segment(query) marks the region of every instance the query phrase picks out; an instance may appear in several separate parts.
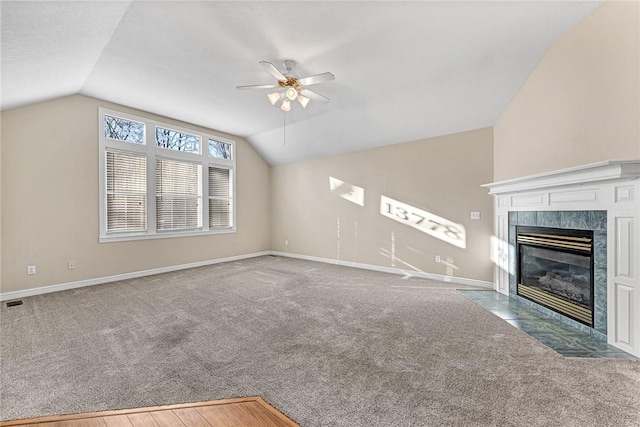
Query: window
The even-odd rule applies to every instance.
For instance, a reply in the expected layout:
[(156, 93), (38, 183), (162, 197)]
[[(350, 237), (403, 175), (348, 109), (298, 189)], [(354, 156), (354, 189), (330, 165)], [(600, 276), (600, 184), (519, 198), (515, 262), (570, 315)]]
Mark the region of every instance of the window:
[(183, 129), (131, 115), (100, 109), (100, 210), (101, 222), (100, 241), (140, 239), (228, 232), (235, 231), (234, 183), (235, 159), (233, 154), (235, 142), (193, 130)]
[(209, 224), (210, 228), (222, 228), (231, 226), (231, 219), (232, 209), (230, 189), (231, 187), (231, 174), (229, 169), (210, 167), (209, 170)]
[(136, 143), (144, 144), (144, 124), (139, 122), (116, 117), (104, 114), (104, 123), (105, 137), (117, 140), (126, 141)]
[(145, 156), (106, 151), (106, 168), (107, 232), (146, 231), (146, 160)]
[(201, 165), (165, 159), (156, 159), (156, 217), (157, 230), (196, 229), (202, 227)]
[(158, 147), (179, 151), (183, 151), (191, 153), (199, 153), (200, 148), (200, 138), (197, 136), (159, 127), (156, 127), (156, 143)]
[(213, 158), (223, 159), (228, 160), (232, 160), (231, 151), (231, 144), (229, 143), (209, 139), (209, 156)]

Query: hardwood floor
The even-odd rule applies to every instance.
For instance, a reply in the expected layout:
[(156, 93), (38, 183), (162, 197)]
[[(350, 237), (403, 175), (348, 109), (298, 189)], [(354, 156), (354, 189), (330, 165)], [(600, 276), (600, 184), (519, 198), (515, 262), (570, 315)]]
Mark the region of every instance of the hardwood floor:
[(184, 404), (91, 413), (43, 417), (30, 419), (0, 422), (0, 427), (17, 426), (46, 427), (301, 427), (258, 396), (250, 397)]

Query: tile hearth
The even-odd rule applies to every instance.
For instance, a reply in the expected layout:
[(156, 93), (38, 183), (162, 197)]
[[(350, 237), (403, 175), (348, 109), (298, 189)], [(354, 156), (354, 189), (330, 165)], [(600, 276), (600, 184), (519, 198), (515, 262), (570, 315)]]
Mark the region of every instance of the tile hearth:
[(459, 290), (463, 295), (522, 331), (536, 339), (548, 347), (565, 357), (592, 358), (612, 358), (635, 359), (634, 356), (606, 343), (601, 340), (595, 339), (588, 333), (559, 322), (551, 317), (519, 301), (494, 291)]

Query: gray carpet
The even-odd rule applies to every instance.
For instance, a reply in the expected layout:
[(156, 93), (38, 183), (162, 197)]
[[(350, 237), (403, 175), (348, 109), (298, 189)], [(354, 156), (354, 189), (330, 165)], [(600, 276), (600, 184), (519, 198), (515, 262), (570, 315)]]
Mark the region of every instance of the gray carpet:
[(1, 309), (1, 377), (0, 418), (9, 419), (259, 395), (304, 426), (640, 426), (640, 360), (566, 359), (469, 300), (455, 290), (464, 286), (278, 257), (263, 257), (27, 298), (22, 306)]

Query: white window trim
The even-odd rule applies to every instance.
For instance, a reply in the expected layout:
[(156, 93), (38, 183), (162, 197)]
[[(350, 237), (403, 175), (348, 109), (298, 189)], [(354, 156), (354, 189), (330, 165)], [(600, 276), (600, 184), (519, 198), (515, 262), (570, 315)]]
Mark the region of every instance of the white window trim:
[[(236, 141), (217, 135), (205, 133), (142, 117), (103, 108), (98, 108), (99, 155), (99, 218), (100, 222), (99, 237), (99, 243), (110, 242), (184, 237), (233, 233), (237, 232), (236, 223)], [(147, 159), (147, 230), (143, 232), (129, 232), (107, 233), (106, 202), (106, 149), (126, 153), (145, 154)], [(200, 164), (202, 168), (201, 190), (202, 194), (202, 228), (195, 230), (156, 230), (156, 209), (155, 164), (156, 156), (161, 158), (172, 159)], [(210, 230), (208, 217), (209, 211), (208, 170), (210, 166), (225, 168), (231, 171), (232, 189), (231, 193), (232, 227), (222, 229)], [(104, 114), (138, 122), (145, 124), (145, 143), (143, 144), (113, 140), (105, 137), (104, 120)], [(157, 147), (155, 139), (156, 127), (161, 127), (201, 137), (200, 154), (188, 153)], [(219, 159), (209, 157), (209, 139), (231, 144), (232, 160)]]

